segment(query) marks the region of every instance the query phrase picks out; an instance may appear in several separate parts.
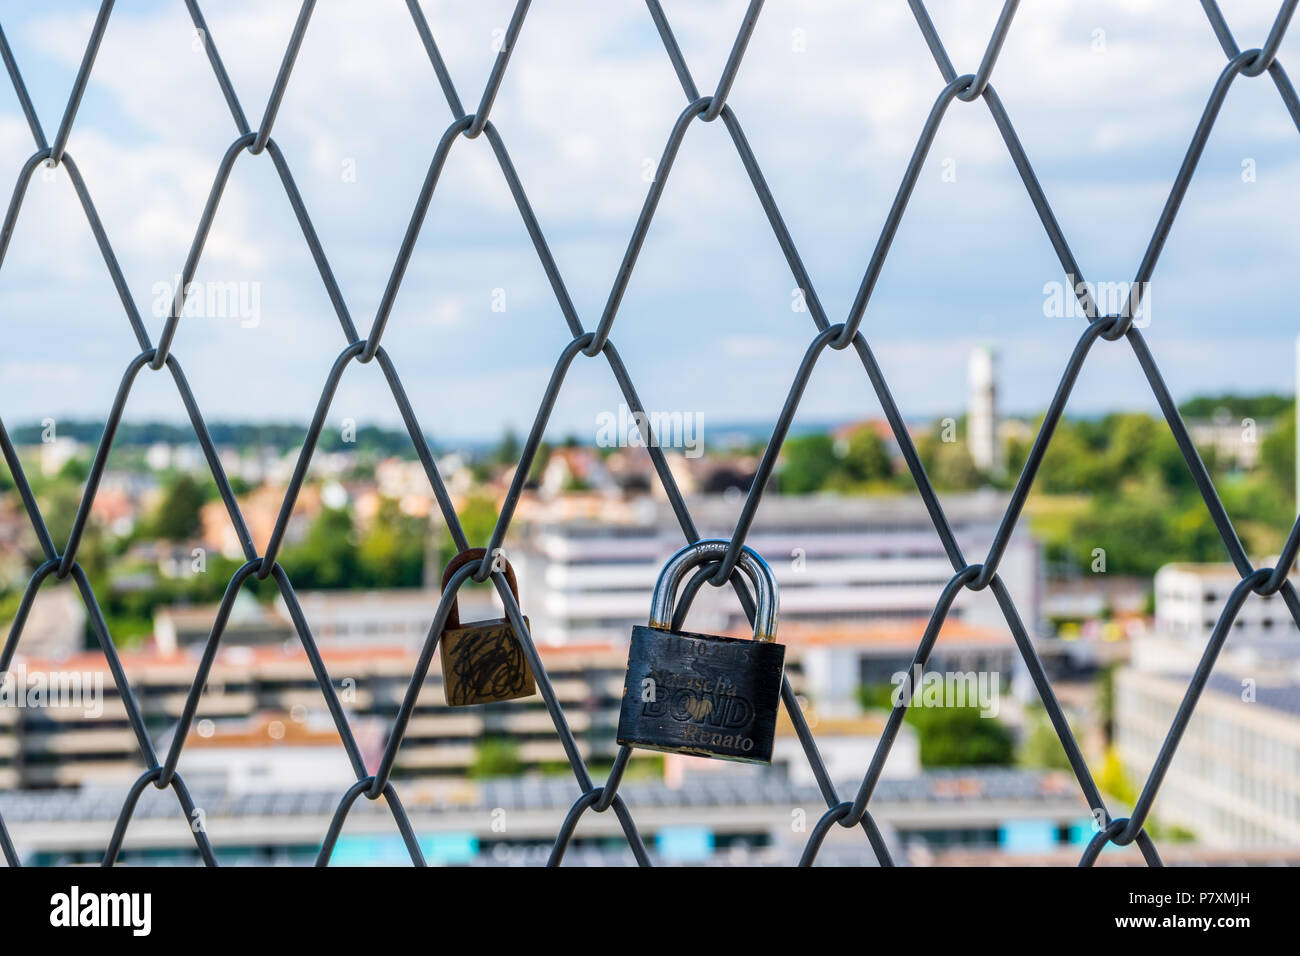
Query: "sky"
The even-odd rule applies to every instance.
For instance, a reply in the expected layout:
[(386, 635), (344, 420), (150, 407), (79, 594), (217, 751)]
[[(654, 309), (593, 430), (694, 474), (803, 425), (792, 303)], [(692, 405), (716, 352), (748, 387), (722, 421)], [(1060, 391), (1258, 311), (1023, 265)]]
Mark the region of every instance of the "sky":
[[(992, 78), (1086, 277), (1110, 283), (1131, 280), (1225, 57), (1197, 4), (1055, 0), (1022, 4)], [(832, 322), (846, 316), (920, 131), (943, 82), (905, 1), (773, 0), (764, 7), (730, 98)], [(1007, 412), (1038, 413), (1049, 401), (1084, 320), (1044, 315), (1045, 285), (1066, 279), (983, 102), (953, 103), (941, 127), (862, 324), (905, 417), (915, 420), (963, 412), (968, 354), (978, 344), (998, 350), (1000, 401)], [(648, 410), (696, 413), (705, 424), (772, 421), (816, 327), (792, 305), (795, 282), (721, 122), (690, 126), (611, 333)], [(586, 328), (595, 327), (668, 134), (686, 102), (648, 11), (635, 0), (533, 3), (492, 112)], [(1174, 395), (1294, 390), (1300, 138), (1267, 76), (1234, 83), (1152, 281), (1148, 342)], [(383, 338), (426, 431), (437, 438), (483, 438), (528, 429), (556, 360), (571, 336), (486, 139), (460, 139), (453, 146)], [(274, 128), (355, 322), (368, 331), (435, 146), (452, 118), (404, 3), (325, 0), (314, 13)], [(114, 11), (69, 142), (151, 335), (157, 340), (168, 286), (181, 269), (221, 156), (238, 134), (181, 0), (121, 3)], [(200, 284), (240, 283), (244, 314), (183, 318), (173, 348), (208, 420), (307, 420), (331, 365), (346, 342), (268, 155), (238, 157), (196, 274)], [(0, 276), (0, 416), (8, 422), (104, 417), (137, 344), (64, 170), (34, 174)], [(54, 134), (95, 17), (95, 3), (34, 4), (0, 0), (0, 19), (49, 138)], [(207, 23), (251, 123), (258, 123), (297, 14), (297, 3), (208, 2)], [(512, 2), (424, 2), (423, 10), (468, 109), (477, 104)], [(698, 87), (713, 90), (746, 7), (744, 0), (663, 2)], [(795, 425), (879, 416), (881, 407), (854, 354), (826, 351), (814, 372)], [(1067, 413), (1156, 407), (1128, 344), (1098, 342), (1080, 378)], [(600, 417), (623, 400), (604, 359), (576, 359), (553, 412), (551, 433), (594, 439)], [(959, 73), (975, 72), (1001, 4), (932, 0), (930, 11)], [(399, 413), (377, 367), (352, 364), (346, 372), (329, 420), (396, 425)], [(0, 177), (12, 184), (35, 146), (8, 82), (0, 93)], [(144, 371), (126, 407), (129, 419), (183, 419), (171, 377)], [(1242, 49), (1262, 44), (1278, 0), (1224, 0), (1223, 9)], [(1279, 60), (1300, 63), (1299, 26), (1284, 41)]]

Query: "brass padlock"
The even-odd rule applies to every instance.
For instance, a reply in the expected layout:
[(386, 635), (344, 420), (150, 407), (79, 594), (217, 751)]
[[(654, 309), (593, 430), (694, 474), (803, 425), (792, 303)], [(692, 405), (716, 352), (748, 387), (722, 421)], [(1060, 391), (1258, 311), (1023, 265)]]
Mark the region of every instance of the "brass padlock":
[[(453, 596), (443, 633), (439, 639), (445, 695), (448, 706), (461, 706), (504, 701), (531, 696), (536, 692), (535, 680), (522, 647), (508, 618), (460, 625), (457, 599)], [(444, 570), (442, 585), (444, 590), (455, 572), (469, 562), (481, 561), (487, 552), (482, 547), (457, 553)], [(513, 567), (505, 560), (505, 572), (510, 591), (518, 602), (518, 589)]]
[(777, 587), (770, 566), (750, 547), (742, 547), (737, 564), (752, 582), (757, 599), (753, 640), (708, 635), (671, 630), (676, 593), (687, 571), (706, 562), (721, 560), (730, 546), (726, 540), (706, 540), (683, 548), (665, 564), (653, 593), (649, 626), (633, 627), (617, 740), (620, 745), (754, 763), (770, 763), (781, 696), (785, 646), (773, 642), (779, 612)]

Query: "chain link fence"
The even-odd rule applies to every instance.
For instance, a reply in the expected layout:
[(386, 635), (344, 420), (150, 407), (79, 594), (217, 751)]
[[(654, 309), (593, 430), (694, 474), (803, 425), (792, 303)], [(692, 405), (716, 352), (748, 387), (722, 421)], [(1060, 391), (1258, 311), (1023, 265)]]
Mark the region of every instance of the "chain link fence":
[[(556, 836), (549, 863), (558, 866), (584, 813), (613, 811), (639, 864), (652, 862), (619, 786), (631, 752), (622, 747), (604, 784), (593, 781), (512, 593), (492, 557), (505, 538), (559, 392), (574, 359), (604, 356), (632, 412), (645, 411), (611, 336), (618, 310), (681, 144), (694, 123), (721, 121), (729, 134), (816, 325), (723, 557), (699, 571), (687, 587), (684, 606), (703, 584), (732, 584), (750, 620), (755, 603), (734, 571), (804, 390), (826, 348), (855, 351), (862, 363), (954, 570), (938, 598), (907, 673), (924, 668), (952, 603), (962, 589), (992, 591), (1089, 807), (1100, 824), (1079, 863), (1090, 866), (1107, 844), (1136, 844), (1149, 864), (1161, 863), (1145, 825), (1164, 777), (1238, 611), (1251, 594), (1279, 594), (1298, 623), (1300, 599), (1286, 575), (1300, 551), (1300, 521), (1293, 527), (1274, 568), (1253, 567), (1134, 319), (1228, 89), (1238, 77), (1268, 75), (1300, 130), (1300, 98), (1276, 55), (1299, 0), (1285, 0), (1262, 46), (1241, 51), (1215, 0), (1201, 2), (1227, 61), (1208, 98), (1124, 305), (1116, 314), (1099, 314), (1076, 260), (990, 79), (1020, 3), (1006, 0), (976, 73), (958, 74), (922, 0), (907, 0), (943, 80), (846, 318), (834, 324), (823, 307), (728, 97), (764, 3), (751, 0), (715, 90), (701, 94), (658, 0), (647, 0), (648, 12), (687, 101), (674, 123), (603, 310), (590, 331), (580, 319), (491, 112), (531, 4), (518, 0), (477, 107), (468, 114), (417, 0), (406, 2), (452, 117), (434, 153), (377, 311), (365, 338), (349, 312), (289, 166), (270, 133), (316, 3), (304, 1), (260, 122), (251, 127), (196, 0), (185, 0), (238, 134), (223, 156), (185, 262), (168, 318), (156, 343), (148, 335), (88, 190), (67, 145), (114, 3), (103, 0), (52, 143), (38, 117), (9, 44), (0, 29), (0, 52), (36, 147), (22, 167), (0, 231), (1, 266), (32, 174), (42, 165), (62, 165), (71, 179), (141, 352), (125, 368), (68, 539), (61, 547), (53, 540), (9, 436), (0, 421), (0, 446), (42, 551), (0, 655), (0, 674), (9, 671), (37, 590), (50, 578), (74, 581), (123, 702), (147, 770), (130, 786), (102, 861), (114, 864), (140, 796), (149, 787), (172, 790), (187, 821), (196, 819), (196, 805), (177, 767), (236, 596), (248, 580), (272, 578), (286, 604), (357, 779), (339, 801), (316, 861), (326, 866), (351, 807), (360, 798), (385, 801), (415, 864), (425, 861), (391, 774), (456, 591), (468, 581), (492, 581), (518, 635), (575, 777), (577, 795)], [(383, 333), (445, 161), (458, 140), (487, 137), (573, 337), (556, 362), (482, 560), (458, 569), (447, 584), (377, 767), (369, 772), (296, 595), (291, 574), (276, 561), (336, 390), (351, 363), (379, 363), (456, 547), (470, 546), (395, 366), (382, 344)], [(1126, 340), (1136, 356), (1241, 580), (1228, 599), (1148, 777), (1128, 817), (1112, 819), (998, 567), (1081, 367), (1097, 341)], [(981, 101), (989, 111), (1088, 320), (1069, 359), (987, 555), (974, 564), (963, 554), (860, 324), (936, 132), (954, 101)], [(191, 282), (233, 165), (245, 153), (270, 155), (347, 340), (328, 374), (266, 549), (259, 555), (173, 345)], [(247, 559), (228, 583), (167, 753), (158, 754), (77, 554), (129, 394), (144, 369), (171, 375)], [(831, 827), (861, 828), (880, 864), (893, 863), (869, 806), (907, 709), (907, 696), (893, 709), (861, 784), (848, 800), (836, 790), (788, 679), (781, 697), (827, 808), (810, 832), (800, 865), (812, 865)], [(655, 470), (687, 543), (700, 539), (684, 498), (643, 414), (637, 417)], [(206, 830), (190, 827), (204, 863), (218, 863)], [(11, 867), (20, 861), (1, 819), (0, 850)]]

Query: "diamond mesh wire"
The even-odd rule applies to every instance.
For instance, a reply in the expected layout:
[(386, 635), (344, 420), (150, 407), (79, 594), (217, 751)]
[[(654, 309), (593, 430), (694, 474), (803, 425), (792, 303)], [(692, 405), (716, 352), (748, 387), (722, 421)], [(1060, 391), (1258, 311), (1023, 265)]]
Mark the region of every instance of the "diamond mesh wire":
[[(999, 605), (1084, 796), (1101, 824), (1079, 861), (1090, 866), (1107, 844), (1137, 844), (1147, 862), (1158, 866), (1161, 857), (1143, 825), (1236, 615), (1250, 594), (1279, 594), (1300, 624), (1300, 598), (1286, 576), (1300, 549), (1300, 520), (1293, 526), (1274, 568), (1252, 566), (1134, 318), (1227, 91), (1238, 76), (1269, 75), (1299, 130), (1300, 99), (1276, 55), (1299, 0), (1284, 0), (1262, 48), (1240, 50), (1215, 0), (1201, 2), (1227, 60), (1204, 109), (1135, 277), (1128, 301), (1117, 315), (1098, 315), (1080, 270), (990, 78), (1019, 4), (1007, 0), (975, 74), (957, 74), (922, 0), (907, 0), (944, 82), (919, 137), (848, 316), (834, 325), (824, 310), (734, 110), (726, 102), (764, 2), (751, 0), (715, 90), (701, 95), (658, 0), (646, 0), (649, 14), (688, 102), (674, 124), (601, 315), (589, 332), (577, 313), (502, 137), (489, 118), (531, 3), (518, 1), (475, 112), (467, 113), (417, 0), (406, 2), (453, 118), (435, 150), (369, 334), (362, 338), (349, 312), (284, 155), (270, 133), (316, 3), (304, 1), (257, 130), (251, 128), (196, 0), (185, 0), (238, 133), (222, 159), (190, 248), (169, 315), (156, 344), (146, 331), (86, 185), (66, 145), (114, 5), (103, 0), (52, 144), (48, 140), (2, 29), (0, 53), (37, 148), (22, 167), (0, 231), (1, 265), (28, 186), (39, 165), (62, 165), (71, 179), (141, 351), (124, 371), (66, 544), (58, 549), (1, 420), (0, 446), (45, 558), (32, 575), (0, 655), (0, 674), (9, 671), (37, 590), (50, 578), (76, 583), (147, 767), (129, 789), (102, 861), (115, 863), (138, 799), (148, 786), (172, 790), (188, 822), (197, 809), (177, 767), (235, 598), (249, 579), (275, 580), (358, 780), (342, 795), (318, 855), (317, 865), (327, 865), (350, 808), (359, 797), (386, 800), (414, 863), (425, 863), (416, 836), (390, 777), (454, 595), (468, 580), (493, 581), (526, 654), (579, 789), (557, 835), (549, 862), (559, 865), (584, 812), (614, 811), (638, 864), (651, 862), (630, 808), (617, 791), (631, 752), (622, 747), (604, 784), (593, 781), (505, 577), (493, 568), (567, 372), (576, 357), (604, 357), (632, 413), (645, 411), (610, 333), (679, 147), (695, 121), (723, 121), (816, 325), (730, 539), (730, 549), (687, 589), (732, 583), (751, 621), (755, 607), (734, 569), (807, 383), (825, 349), (856, 351), (954, 570), (938, 598), (907, 673), (924, 668), (952, 603), (961, 590), (989, 590)], [(351, 363), (379, 363), (457, 549), (470, 546), (393, 362), (380, 343), (446, 157), (457, 141), (483, 135), (493, 150), (573, 338), (558, 358), (482, 560), (457, 570), (445, 588), (376, 770), (369, 773), (286, 570), (276, 560), (336, 389)], [(998, 568), (1078, 373), (1096, 341), (1124, 338), (1132, 348), (1241, 580), (1227, 600), (1147, 779), (1129, 816), (1112, 819)], [(1071, 355), (984, 561), (972, 564), (964, 557), (860, 324), (938, 127), (954, 100), (985, 102), (1088, 321)], [(275, 167), (347, 340), (328, 375), (264, 554), (258, 552), (173, 346), (189, 288), (232, 168), (241, 155), (265, 152)], [(167, 753), (159, 757), (77, 553), (131, 388), (144, 368), (171, 374), (246, 558), (227, 586)], [(811, 830), (800, 863), (811, 866), (832, 826), (861, 827), (880, 864), (894, 862), (868, 807), (905, 715), (907, 700), (895, 706), (856, 794), (845, 800), (836, 790), (787, 679), (781, 697), (827, 808)], [(686, 542), (700, 540), (692, 516), (643, 414), (638, 419), (648, 451)], [(199, 853), (208, 866), (218, 863), (205, 827), (191, 827)], [(12, 867), (20, 861), (1, 819), (0, 852)]]

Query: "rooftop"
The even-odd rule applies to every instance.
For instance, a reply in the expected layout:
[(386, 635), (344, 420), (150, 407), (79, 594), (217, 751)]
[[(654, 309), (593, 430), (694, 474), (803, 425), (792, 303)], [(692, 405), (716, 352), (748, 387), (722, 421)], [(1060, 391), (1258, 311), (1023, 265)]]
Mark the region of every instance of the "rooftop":
[[(792, 496), (766, 493), (753, 525), (756, 532), (789, 525), (850, 531), (855, 524), (908, 524), (920, 522), (929, 527), (932, 523), (923, 501), (914, 491), (893, 495), (843, 496), (830, 493)], [(979, 491), (944, 495), (942, 505), (950, 523), (962, 523), (1000, 520), (1008, 503), (1007, 496), (990, 488)], [(733, 526), (743, 504), (743, 496), (723, 495), (703, 495), (686, 500), (692, 516), (701, 528)], [(608, 531), (612, 523), (608, 508), (588, 514), (563, 505), (555, 509), (540, 507), (530, 509), (528, 519), (548, 527), (586, 528)], [(634, 527), (677, 528), (676, 521), (668, 501), (646, 499), (614, 513), (622, 524)]]
[[(971, 800), (987, 800), (1052, 803), (1068, 798), (1078, 802), (1081, 816), (1087, 816), (1086, 805), (1071, 778), (1063, 772), (997, 768), (971, 768), (928, 772), (913, 778), (879, 780), (872, 805), (895, 803), (956, 804)], [(399, 787), (403, 804), (414, 813), (443, 811), (542, 810), (566, 811), (578, 795), (577, 784), (567, 776), (525, 777), (477, 782), (410, 781)], [(698, 807), (775, 805), (817, 807), (825, 804), (817, 785), (797, 785), (770, 775), (743, 771), (727, 774), (702, 774), (690, 777), (687, 785), (676, 788), (660, 782), (626, 781), (619, 790), (629, 804), (690, 808)], [(0, 813), (8, 823), (102, 820), (115, 820), (121, 808), (121, 787), (93, 786), (77, 790), (0, 792)], [(342, 794), (329, 790), (232, 793), (194, 781), (188, 783), (197, 805), (204, 807), (207, 818), (332, 815)], [(146, 786), (133, 819), (172, 817), (179, 812), (174, 794)], [(390, 814), (382, 801), (357, 800), (351, 814)], [(840, 781), (840, 794), (854, 793), (861, 780)]]
[[(1243, 680), (1250, 679), (1253, 683), (1254, 703), (1264, 707), (1300, 717), (1300, 677), (1274, 673), (1265, 677), (1253, 676), (1249, 677), (1217, 669), (1211, 673), (1206, 684), (1207, 691), (1215, 691), (1240, 700), (1243, 690)], [(1144, 673), (1140, 676), (1165, 681), (1182, 689), (1190, 685), (1192, 678), (1191, 673), (1175, 672)]]
[[(875, 621), (856, 626), (838, 625), (823, 627), (789, 624), (778, 629), (777, 641), (793, 648), (827, 646), (896, 647), (913, 651), (921, 639), (927, 623), (925, 619)], [(295, 638), (276, 645), (231, 645), (218, 648), (216, 664), (242, 668), (296, 662), (307, 663), (305, 651)], [(357, 641), (321, 647), (328, 667), (346, 662), (387, 661), (414, 661), (418, 651), (408, 645)], [(152, 648), (120, 651), (119, 656), (126, 671), (181, 668), (192, 673), (202, 649), (197, 646), (166, 653)], [(22, 656), (21, 649), (14, 663), (30, 673), (42, 671), (108, 671), (107, 659), (97, 650), (61, 657)], [(941, 627), (939, 645), (955, 643), (989, 646), (1009, 644), (1009, 635), (1001, 630), (985, 628), (950, 617)], [(595, 656), (625, 657), (627, 645), (621, 642), (588, 642), (558, 645), (540, 644), (537, 649), (544, 660), (565, 661)], [(745, 637), (749, 632), (737, 631), (734, 636)]]

